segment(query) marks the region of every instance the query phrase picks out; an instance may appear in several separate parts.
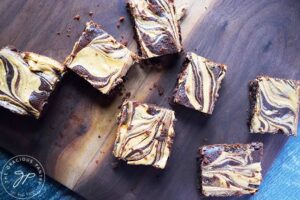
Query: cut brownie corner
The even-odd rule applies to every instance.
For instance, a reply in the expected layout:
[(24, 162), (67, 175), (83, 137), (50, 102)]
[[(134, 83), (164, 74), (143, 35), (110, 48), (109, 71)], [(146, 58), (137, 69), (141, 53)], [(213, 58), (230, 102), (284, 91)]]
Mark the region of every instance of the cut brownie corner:
[[(183, 92), (182, 94), (182, 90), (180, 90), (180, 86), (183, 81), (184, 81), (187, 74), (187, 69), (190, 62), (190, 60), (187, 56), (182, 64), (183, 66), (179, 74), (178, 74), (176, 83), (175, 88), (173, 92), (173, 103), (177, 104), (181, 104), (181, 100), (182, 102), (184, 98), (185, 98)], [(189, 106), (187, 103), (186, 107), (192, 108), (192, 106)], [(188, 101), (188, 99), (184, 99), (187, 101)]]

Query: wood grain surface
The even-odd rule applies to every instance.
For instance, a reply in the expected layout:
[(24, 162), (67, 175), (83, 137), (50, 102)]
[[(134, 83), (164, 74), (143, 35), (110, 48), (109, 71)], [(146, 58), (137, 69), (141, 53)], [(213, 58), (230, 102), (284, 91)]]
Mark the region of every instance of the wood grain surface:
[[(116, 119), (122, 99), (127, 93), (131, 93), (130, 99), (151, 103), (170, 108), (169, 100), (175, 85), (177, 75), (180, 71), (184, 55), (164, 57), (156, 66), (134, 66), (129, 72), (121, 95), (104, 96), (72, 72), (67, 73), (56, 92), (51, 97), (48, 108), (40, 120), (17, 116), (0, 108), (0, 146), (15, 154), (29, 154), (40, 160), (45, 168), (47, 174), (88, 199), (201, 199), (197, 186), (197, 164), (196, 160), (198, 147), (205, 144), (224, 143), (244, 143), (252, 141), (263, 141), (265, 146), (263, 168), (265, 173), (287, 139), (283, 135), (250, 135), (247, 125), (249, 103), (248, 98), (248, 82), (258, 75), (266, 74), (283, 78), (300, 79), (300, 1), (294, 0), (176, 0), (178, 5), (188, 4), (188, 13), (181, 26), (184, 46), (186, 51), (192, 51), (218, 62), (223, 62), (229, 66), (213, 116), (207, 117), (197, 112), (173, 105), (177, 120), (175, 129), (176, 135), (171, 156), (164, 171), (148, 167), (127, 165), (114, 159), (111, 152), (116, 134)], [(102, 25), (104, 29), (118, 39), (125, 37), (131, 50), (137, 51), (131, 23), (123, 0), (88, 0), (20, 0), (16, 1), (0, 0), (0, 46), (13, 45), (20, 49), (43, 54), (61, 61), (70, 53), (73, 45), (80, 35), (86, 21), (92, 19)], [(165, 92), (161, 96), (153, 84), (161, 86)], [(117, 28), (118, 18), (125, 15), (125, 21)], [(78, 22), (72, 18), (78, 14), (82, 16)], [(89, 16), (91, 10), (95, 15)]]

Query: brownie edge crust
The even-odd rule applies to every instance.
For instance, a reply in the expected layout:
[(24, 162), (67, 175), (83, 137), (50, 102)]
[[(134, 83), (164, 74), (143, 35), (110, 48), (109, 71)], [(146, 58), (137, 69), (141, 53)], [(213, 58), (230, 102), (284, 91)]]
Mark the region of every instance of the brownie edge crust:
[(201, 184), (202, 192), (204, 196), (224, 197), (229, 196), (237, 196), (256, 193), (262, 180), (261, 170), (262, 171), (261, 163), (263, 151), (263, 143), (254, 142), (250, 144), (220, 144), (204, 146), (199, 149), (200, 158)]

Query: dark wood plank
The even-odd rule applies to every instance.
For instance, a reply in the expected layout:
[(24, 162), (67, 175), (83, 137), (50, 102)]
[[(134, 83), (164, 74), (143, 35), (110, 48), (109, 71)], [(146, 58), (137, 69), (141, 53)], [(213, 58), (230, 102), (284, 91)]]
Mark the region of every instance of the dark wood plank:
[[(261, 73), (284, 78), (300, 79), (300, 42), (299, 37), (300, 3), (296, 0), (264, 0), (258, 1), (226, 0), (177, 0), (179, 4), (189, 3), (188, 14), (182, 25), (182, 32), (185, 49), (219, 62), (226, 63), (229, 67), (214, 114), (210, 117), (206, 117), (196, 112), (175, 106), (177, 121), (174, 148), (166, 169), (162, 171), (140, 166), (128, 166), (121, 162), (115, 170), (112, 166), (114, 159), (111, 152), (116, 130), (115, 120), (122, 97), (117, 95), (110, 100), (100, 94), (83, 80), (72, 73), (66, 75), (51, 100), (44, 117), (38, 121), (13, 115), (1, 108), (0, 112), (1, 120), (0, 127), (0, 146), (16, 154), (30, 154), (39, 159), (46, 168), (47, 174), (89, 199), (197, 199), (201, 198), (197, 189), (197, 174), (196, 155), (198, 147), (203, 144), (263, 141), (265, 145), (265, 154), (263, 168), (265, 173), (287, 138), (283, 136), (268, 136), (250, 135), (247, 125), (249, 103), (247, 82)], [(44, 54), (63, 61), (81, 32), (86, 21), (92, 18), (87, 15), (91, 10), (95, 13), (92, 19), (103, 25), (104, 29), (119, 39), (123, 36), (128, 40), (130, 49), (137, 51), (132, 29), (125, 6), (125, 1), (114, 0), (108, 1), (101, 0), (82, 1), (78, 0), (52, 1), (22, 0), (16, 1), (2, 0), (0, 7), (1, 16), (0, 25), (0, 46), (11, 44), (22, 50), (28, 50)], [(134, 66), (129, 72), (124, 93), (130, 91), (132, 99), (170, 107), (168, 102), (175, 84), (177, 75), (180, 70), (183, 56), (164, 57), (161, 70), (153, 69), (148, 66)], [(160, 97), (156, 90), (149, 90), (155, 82), (164, 87), (164, 95)], [(116, 24), (121, 15), (127, 18), (119, 30)], [(79, 22), (72, 19), (77, 13), (82, 16)], [(71, 31), (67, 32), (70, 26)]]

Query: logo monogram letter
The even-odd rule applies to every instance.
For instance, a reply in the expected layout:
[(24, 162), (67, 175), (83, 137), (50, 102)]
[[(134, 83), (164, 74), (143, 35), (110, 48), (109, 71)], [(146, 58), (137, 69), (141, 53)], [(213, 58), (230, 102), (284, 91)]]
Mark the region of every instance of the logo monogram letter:
[(13, 187), (14, 188), (18, 187), (21, 183), (22, 186), (26, 181), (28, 179), (35, 177), (35, 173), (32, 173), (24, 174), (23, 171), (19, 170), (17, 171), (15, 171), (14, 174), (19, 176), (19, 178), (16, 178), (18, 179), (14, 182)]

